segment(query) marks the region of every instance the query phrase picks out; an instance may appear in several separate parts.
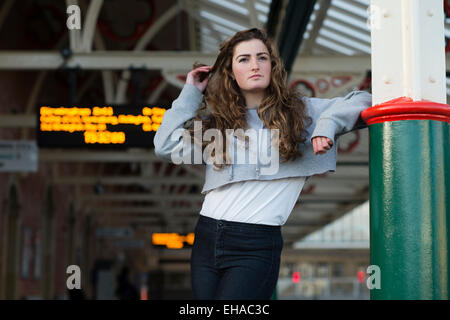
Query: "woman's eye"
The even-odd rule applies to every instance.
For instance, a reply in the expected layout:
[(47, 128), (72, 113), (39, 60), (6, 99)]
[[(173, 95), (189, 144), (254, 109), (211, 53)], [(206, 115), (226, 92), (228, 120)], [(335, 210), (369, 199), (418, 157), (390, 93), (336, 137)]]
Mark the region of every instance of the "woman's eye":
[[(259, 60), (263, 60), (264, 61), (268, 59), (266, 56), (262, 56), (258, 57)], [(242, 58), (238, 61), (241, 62), (249, 61), (248, 60), (248, 58)]]

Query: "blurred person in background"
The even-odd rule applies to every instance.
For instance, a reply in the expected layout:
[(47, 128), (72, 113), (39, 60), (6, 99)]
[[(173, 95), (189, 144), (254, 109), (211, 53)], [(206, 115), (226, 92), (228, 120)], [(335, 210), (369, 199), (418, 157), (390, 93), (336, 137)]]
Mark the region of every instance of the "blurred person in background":
[(139, 292), (135, 285), (133, 285), (129, 278), (130, 276), (130, 271), (128, 266), (123, 266), (118, 276), (117, 275), (117, 280), (116, 295), (119, 300), (139, 300)]

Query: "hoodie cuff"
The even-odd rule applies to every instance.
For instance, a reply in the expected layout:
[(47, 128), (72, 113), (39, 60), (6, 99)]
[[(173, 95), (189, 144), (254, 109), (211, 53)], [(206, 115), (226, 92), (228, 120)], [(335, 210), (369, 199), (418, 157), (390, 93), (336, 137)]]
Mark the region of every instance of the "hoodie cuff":
[(333, 141), (333, 145), (335, 142), (335, 135), (337, 131), (337, 125), (332, 119), (326, 118), (322, 118), (317, 121), (316, 126), (312, 134), (310, 141), (312, 141), (313, 138), (318, 136), (322, 136), (327, 137)]

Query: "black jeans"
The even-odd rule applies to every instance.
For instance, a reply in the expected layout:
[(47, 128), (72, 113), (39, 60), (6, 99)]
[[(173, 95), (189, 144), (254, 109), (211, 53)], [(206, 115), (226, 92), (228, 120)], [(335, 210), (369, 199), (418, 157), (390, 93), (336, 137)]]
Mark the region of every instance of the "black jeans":
[(283, 242), (280, 226), (274, 226), (218, 220), (200, 215), (195, 230), (195, 239), (192, 250), (191, 259), (191, 276), (194, 299), (214, 299), (241, 300), (248, 299), (270, 299), (277, 283), (280, 264), (280, 259)]

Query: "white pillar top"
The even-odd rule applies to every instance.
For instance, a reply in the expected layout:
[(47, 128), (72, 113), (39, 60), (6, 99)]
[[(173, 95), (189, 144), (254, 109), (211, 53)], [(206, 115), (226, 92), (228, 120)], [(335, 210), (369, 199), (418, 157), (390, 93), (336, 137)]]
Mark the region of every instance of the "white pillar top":
[(374, 105), (402, 96), (411, 97), (414, 101), (427, 100), (446, 104), (446, 81), (444, 19), (443, 0), (371, 0), (371, 38), (372, 92)]

